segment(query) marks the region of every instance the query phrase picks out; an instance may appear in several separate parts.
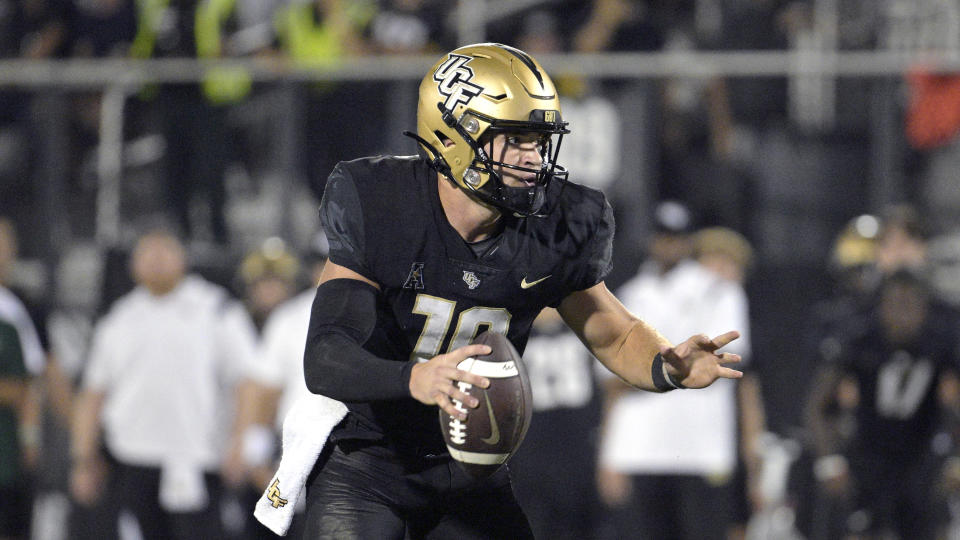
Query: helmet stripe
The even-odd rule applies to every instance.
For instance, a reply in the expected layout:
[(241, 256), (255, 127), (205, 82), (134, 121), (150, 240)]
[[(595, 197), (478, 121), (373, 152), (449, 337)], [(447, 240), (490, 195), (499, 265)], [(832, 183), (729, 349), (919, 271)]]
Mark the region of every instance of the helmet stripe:
[(543, 90), (544, 87), (543, 76), (539, 70), (531, 57), (521, 50), (502, 44), (496, 44), (496, 46), (502, 48), (518, 58), (527, 67), (533, 72)]

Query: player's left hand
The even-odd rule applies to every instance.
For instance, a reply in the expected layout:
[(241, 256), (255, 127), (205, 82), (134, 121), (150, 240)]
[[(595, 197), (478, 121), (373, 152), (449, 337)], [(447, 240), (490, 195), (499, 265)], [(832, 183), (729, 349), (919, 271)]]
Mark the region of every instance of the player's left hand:
[(458, 365), (468, 357), (491, 354), (492, 350), (489, 345), (471, 344), (434, 357), (428, 361), (415, 364), (411, 371), (409, 386), (411, 396), (427, 405), (437, 405), (452, 417), (466, 420), (466, 412), (456, 408), (455, 400), (475, 409), (479, 404), (479, 400), (460, 389), (457, 383), (460, 381), (483, 388), (488, 388), (490, 384), (489, 379), (469, 372), (458, 369)]
[(672, 347), (665, 347), (660, 350), (660, 354), (667, 365), (667, 370), (673, 378), (688, 388), (705, 388), (719, 378), (725, 378), (734, 379), (742, 377), (742, 372), (724, 366), (724, 364), (739, 362), (742, 357), (733, 353), (718, 353), (717, 351), (739, 337), (739, 331), (730, 331), (711, 339), (707, 336), (702, 334), (693, 336), (680, 344)]

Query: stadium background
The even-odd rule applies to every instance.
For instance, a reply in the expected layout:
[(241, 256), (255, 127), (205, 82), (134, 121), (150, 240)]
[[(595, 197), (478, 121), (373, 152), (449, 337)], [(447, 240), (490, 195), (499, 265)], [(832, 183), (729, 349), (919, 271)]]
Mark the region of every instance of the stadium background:
[[(316, 209), (326, 173), (336, 161), (374, 153), (415, 153), (415, 143), (400, 132), (414, 128), (418, 80), (441, 52), (460, 44), (489, 40), (513, 44), (536, 56), (559, 83), (573, 132), (560, 155), (574, 180), (602, 188), (614, 203), (618, 225), (612, 289), (634, 274), (643, 257), (642, 243), (651, 226), (650, 209), (660, 198), (678, 198), (693, 206), (701, 225), (724, 225), (740, 231), (755, 245), (757, 260), (749, 279), (754, 350), (772, 430), (788, 435), (799, 427), (802, 404), (815, 361), (806, 332), (812, 306), (832, 292), (829, 258), (834, 239), (850, 219), (897, 202), (912, 202), (928, 218), (935, 234), (931, 247), (937, 284), (947, 300), (960, 301), (960, 197), (955, 170), (960, 160), (960, 91), (946, 92), (934, 121), (917, 112), (924, 96), (915, 74), (960, 69), (960, 4), (942, 0), (709, 0), (627, 2), (636, 12), (616, 22), (608, 40), (590, 40), (593, 2), (586, 0), (524, 1), (395, 1), (329, 2), (356, 31), (334, 45), (312, 51), (292, 49), (277, 30), (285, 2), (238, 1), (233, 26), (223, 28), (223, 58), (151, 54), (136, 59), (137, 14), (131, 1), (70, 2), (1, 0), (0, 9), (0, 214), (11, 217), (20, 232), (22, 254), (13, 283), (40, 315), (63, 306), (81, 306), (101, 314), (129, 285), (124, 261), (137, 231), (159, 217), (177, 220), (179, 203), (188, 215), (191, 261), (207, 276), (235, 289), (238, 261), (267, 237), (281, 237), (296, 250), (306, 250), (317, 227)], [(175, 148), (215, 169), (214, 180), (223, 184), (223, 231), (212, 218), (211, 185), (171, 203), (171, 188), (164, 162)], [(208, 83), (217, 68), (227, 82), (219, 91), (208, 89), (204, 100), (178, 97), (170, 90)], [(29, 39), (59, 39), (45, 48)]]

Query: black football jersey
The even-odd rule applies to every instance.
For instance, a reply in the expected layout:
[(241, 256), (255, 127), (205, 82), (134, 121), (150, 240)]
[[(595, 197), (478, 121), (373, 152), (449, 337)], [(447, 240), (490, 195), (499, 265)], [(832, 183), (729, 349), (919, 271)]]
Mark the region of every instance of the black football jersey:
[[(542, 217), (520, 218), (504, 215), (502, 231), (479, 250), (467, 243), (448, 222), (439, 199), (436, 172), (419, 156), (366, 158), (338, 164), (328, 180), (321, 205), (321, 220), (330, 244), (330, 260), (380, 284), (375, 330), (363, 347), (380, 358), (401, 362), (422, 361), (469, 344), (485, 329), (505, 334), (522, 355), (534, 319), (545, 306), (556, 306), (570, 293), (590, 287), (602, 281), (610, 270), (614, 227), (611, 207), (600, 192), (570, 182), (547, 199), (548, 213)], [(424, 405), (411, 398), (346, 404), (363, 421), (364, 428), (418, 452), (444, 452), (436, 407)]]
[(841, 369), (854, 377), (858, 384), (860, 397), (857, 412), (857, 435), (853, 443), (853, 452), (884, 455), (893, 458), (918, 455), (924, 449), (928, 447), (940, 421), (937, 391), (938, 382), (945, 371), (957, 369), (956, 338), (948, 325), (938, 323), (936, 316), (931, 315), (921, 334), (910, 344), (894, 346), (884, 336), (876, 319), (845, 347), (838, 359)]

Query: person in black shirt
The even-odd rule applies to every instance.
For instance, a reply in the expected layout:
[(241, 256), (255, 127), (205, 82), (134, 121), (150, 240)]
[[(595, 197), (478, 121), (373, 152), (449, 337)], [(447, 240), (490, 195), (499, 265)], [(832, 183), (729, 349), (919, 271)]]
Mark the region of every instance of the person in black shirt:
[(443, 56), (421, 81), (417, 134), (421, 156), (375, 156), (338, 164), (328, 179), (321, 204), (321, 221), (330, 242), (330, 253), (313, 306), (304, 359), (305, 382), (311, 391), (346, 403), (349, 414), (333, 431), (308, 483), (306, 535), (312, 538), (531, 538), (529, 524), (513, 495), (506, 467), (484, 480), (474, 480), (453, 463), (441, 436), (436, 406), (459, 419), (467, 416), (453, 402), (476, 408), (478, 401), (458, 389), (458, 381), (487, 388), (489, 380), (456, 368), (466, 357), (490, 353), (488, 346), (470, 344), (484, 329), (504, 334), (522, 354), (535, 317), (546, 306), (556, 307), (564, 321), (605, 366), (634, 386), (651, 391), (706, 387), (719, 378), (737, 378), (742, 374), (724, 365), (740, 358), (718, 350), (739, 336), (734, 330), (715, 337), (697, 335), (675, 346), (623, 307), (603, 283), (610, 268), (614, 225), (610, 206), (601, 192), (569, 182), (556, 159), (567, 124), (562, 119), (555, 86), (538, 62), (514, 47), (490, 43), (462, 47)]
[(859, 327), (850, 324), (848, 338), (822, 350), (825, 356), (812, 391), (807, 413), (818, 457), (813, 468), (820, 488), (811, 538), (832, 538), (845, 535), (870, 538), (894, 533), (901, 538), (935, 538), (936, 519), (934, 496), (944, 451), (949, 445), (935, 444), (935, 438), (958, 411), (958, 365), (955, 317), (950, 316), (932, 299), (927, 286), (917, 272), (902, 268), (884, 279), (877, 294), (877, 303)]

